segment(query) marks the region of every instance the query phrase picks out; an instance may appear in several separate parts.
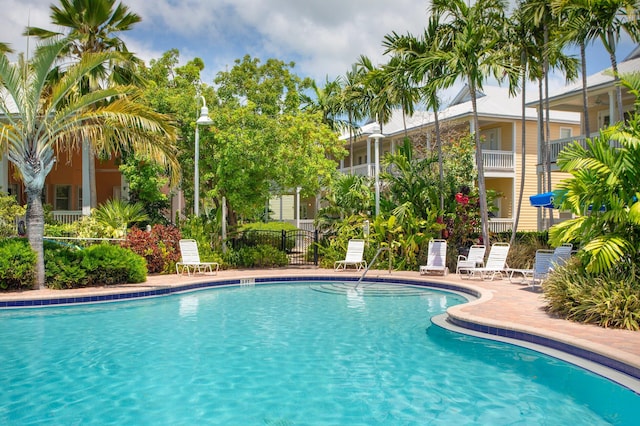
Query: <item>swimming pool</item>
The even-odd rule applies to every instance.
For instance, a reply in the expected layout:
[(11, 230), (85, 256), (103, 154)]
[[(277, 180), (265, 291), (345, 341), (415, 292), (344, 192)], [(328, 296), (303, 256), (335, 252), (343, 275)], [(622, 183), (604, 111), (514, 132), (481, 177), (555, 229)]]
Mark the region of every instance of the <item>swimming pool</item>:
[(632, 424), (640, 413), (640, 397), (627, 389), (577, 367), (527, 349), (454, 333), (432, 325), (430, 318), (445, 311), (446, 307), (466, 301), (461, 295), (428, 289), (406, 296), (369, 297), (357, 292), (315, 292), (318, 283), (295, 283), (222, 288), (129, 302), (28, 310), (0, 311), (0, 424), (172, 424), (312, 425), (479, 424)]

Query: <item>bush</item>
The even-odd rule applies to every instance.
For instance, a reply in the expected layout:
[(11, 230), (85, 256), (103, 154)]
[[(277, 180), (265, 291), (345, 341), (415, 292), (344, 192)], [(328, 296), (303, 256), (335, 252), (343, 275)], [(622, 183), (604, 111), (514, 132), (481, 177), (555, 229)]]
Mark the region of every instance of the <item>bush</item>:
[(64, 289), (82, 287), (86, 286), (88, 283), (87, 271), (83, 268), (82, 263), (84, 252), (73, 247), (55, 242), (44, 240), (45, 272), (47, 287), (54, 289)]
[(125, 248), (108, 244), (98, 244), (82, 250), (83, 256), (81, 263), (82, 268), (86, 270), (88, 285), (104, 285), (145, 282), (147, 271), (145, 259), (141, 256)]
[(596, 324), (603, 327), (622, 328), (636, 331), (640, 330), (640, 272), (637, 265), (621, 265), (601, 273), (588, 273), (581, 264), (579, 259), (575, 257), (565, 266), (553, 272), (543, 284), (544, 296), (548, 303), (547, 310), (570, 320), (586, 323)]
[(35, 270), (36, 256), (26, 238), (12, 238), (8, 239), (0, 240), (0, 290), (19, 290), (32, 288), (35, 282)]
[(288, 259), (285, 253), (269, 245), (259, 245), (254, 247), (244, 247), (237, 251), (237, 258), (238, 266), (245, 267), (280, 267), (288, 265)]
[(179, 246), (179, 241), (181, 238), (181, 232), (175, 226), (154, 225), (149, 232), (141, 230), (135, 227), (130, 230), (126, 237), (126, 241), (122, 243), (122, 247), (127, 248), (141, 256), (146, 260), (149, 273), (171, 273), (175, 268), (175, 263), (179, 261), (181, 257)]

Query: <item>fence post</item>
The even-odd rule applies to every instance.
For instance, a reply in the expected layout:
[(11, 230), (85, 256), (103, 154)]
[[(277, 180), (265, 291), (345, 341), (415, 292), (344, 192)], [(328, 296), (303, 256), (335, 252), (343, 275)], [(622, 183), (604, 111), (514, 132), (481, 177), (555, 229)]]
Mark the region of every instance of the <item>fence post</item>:
[(314, 245), (313, 243), (314, 249), (314, 265), (317, 266), (318, 266), (318, 231), (316, 228), (314, 231)]
[(281, 250), (286, 253), (286, 244), (287, 232), (284, 230), (282, 230), (281, 235)]

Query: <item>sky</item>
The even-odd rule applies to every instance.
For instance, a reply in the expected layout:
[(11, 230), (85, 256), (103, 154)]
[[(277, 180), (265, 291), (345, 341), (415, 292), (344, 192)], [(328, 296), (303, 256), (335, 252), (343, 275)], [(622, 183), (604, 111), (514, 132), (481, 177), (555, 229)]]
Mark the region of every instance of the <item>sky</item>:
[[(371, 58), (374, 64), (381, 64), (389, 60), (383, 56), (382, 42), (385, 35), (393, 32), (420, 35), (427, 18), (428, 0), (124, 0), (129, 9), (142, 17), (142, 22), (135, 25), (133, 30), (123, 33), (122, 37), (129, 50), (148, 63), (152, 59), (160, 58), (164, 52), (174, 48), (180, 50), (180, 63), (185, 63), (197, 56), (204, 60), (205, 66), (202, 76), (203, 83), (212, 85), (215, 74), (233, 66), (235, 60), (247, 54), (263, 61), (272, 58), (295, 63), (294, 72), (301, 77), (311, 77), (321, 85), (327, 77), (331, 79), (346, 73), (362, 54)], [(59, 0), (2, 0), (3, 12), (0, 16), (0, 41), (9, 43), (16, 52), (26, 52), (28, 40), (21, 35), (27, 25), (57, 30), (50, 22), (50, 4), (59, 4)], [(587, 51), (588, 74), (610, 67), (610, 60), (598, 42)], [(619, 62), (635, 47), (626, 36), (617, 50)], [(561, 77), (551, 81), (551, 92), (565, 84)]]

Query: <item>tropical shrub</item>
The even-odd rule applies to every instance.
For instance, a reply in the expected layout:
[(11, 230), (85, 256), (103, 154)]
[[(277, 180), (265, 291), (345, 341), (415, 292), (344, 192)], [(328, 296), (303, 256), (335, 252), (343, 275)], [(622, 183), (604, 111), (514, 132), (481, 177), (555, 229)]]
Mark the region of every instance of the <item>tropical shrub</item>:
[[(284, 222), (256, 222), (243, 225), (239, 229), (239, 238), (242, 239), (242, 245), (252, 246), (263, 245), (269, 245), (276, 249), (282, 250), (282, 232), (298, 230), (295, 225)], [(291, 251), (295, 245), (295, 235), (292, 234), (287, 236), (284, 245), (285, 251)]]
[(149, 219), (144, 210), (144, 206), (140, 203), (131, 203), (118, 199), (109, 199), (92, 212), (97, 222), (104, 228), (106, 233), (112, 238), (121, 238), (126, 236), (128, 225), (145, 221)]
[(179, 261), (181, 257), (179, 246), (179, 241), (181, 237), (180, 231), (175, 226), (153, 225), (150, 231), (144, 231), (134, 227), (128, 233), (125, 241), (121, 243), (122, 247), (127, 248), (141, 256), (146, 260), (148, 273), (172, 273), (175, 269), (175, 263)]
[(32, 288), (35, 280), (35, 268), (36, 256), (25, 238), (9, 238), (0, 240), (0, 290), (16, 290)]
[(82, 250), (83, 256), (81, 263), (82, 268), (86, 269), (87, 277), (87, 285), (107, 285), (145, 282), (147, 273), (146, 262), (144, 258), (128, 249), (118, 246), (104, 243), (92, 246)]
[(604, 327), (621, 328), (632, 330), (640, 330), (640, 270), (637, 264), (620, 265), (600, 273), (589, 272), (582, 265), (578, 258), (573, 258), (565, 267), (556, 269), (543, 284), (544, 296), (548, 303), (547, 310), (564, 318), (575, 321), (594, 324)]
[(0, 237), (6, 238), (18, 235), (17, 234), (17, 230), (15, 222), (17, 217), (25, 216), (25, 208), (18, 204), (14, 196), (3, 193), (0, 192)]
[(82, 262), (85, 252), (76, 248), (51, 241), (44, 240), (44, 247), (46, 279), (47, 287), (54, 289), (67, 289), (87, 286), (88, 282), (87, 271), (82, 265)]
[(288, 258), (285, 253), (269, 245), (259, 245), (255, 246), (247, 246), (242, 248), (237, 251), (237, 266), (254, 268), (275, 267), (280, 267), (288, 265)]

